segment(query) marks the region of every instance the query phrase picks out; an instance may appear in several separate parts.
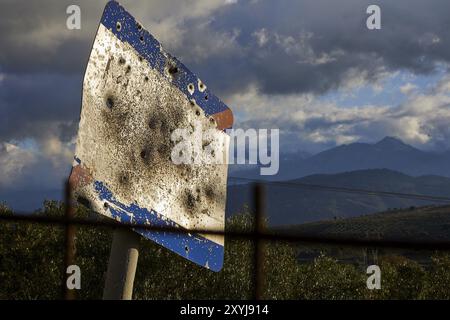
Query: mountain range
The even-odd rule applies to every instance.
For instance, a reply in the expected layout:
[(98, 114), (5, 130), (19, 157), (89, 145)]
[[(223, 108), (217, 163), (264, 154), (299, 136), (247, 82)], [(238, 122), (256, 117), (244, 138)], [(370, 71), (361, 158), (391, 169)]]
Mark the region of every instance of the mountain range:
[[(435, 196), (440, 197), (450, 197), (450, 178), (432, 175), (428, 175), (416, 177), (388, 169), (368, 169), (332, 174), (318, 174), (287, 181), (267, 184), (266, 191), (267, 217), (270, 225), (294, 225), (314, 221), (340, 219), (401, 208), (417, 207), (429, 205), (442, 204), (442, 201), (418, 199), (414, 197), (403, 197), (398, 195), (378, 194), (363, 191), (377, 191)], [(247, 184), (228, 186), (227, 205), (227, 214), (231, 215), (242, 211), (246, 204), (252, 211), (252, 186)], [(322, 187), (332, 187), (358, 189), (362, 192), (339, 191)]]
[(280, 169), (278, 174), (274, 176), (259, 176), (259, 168), (254, 168), (232, 172), (232, 175), (247, 178), (271, 180), (282, 180), (293, 179), (315, 174), (332, 174), (357, 170), (374, 169), (389, 169), (413, 176), (430, 175), (436, 175), (450, 177), (450, 151), (438, 153), (420, 150), (393, 137), (386, 137), (378, 142), (373, 144), (365, 143), (354, 143), (341, 145), (308, 157), (303, 152), (296, 155), (285, 156), (280, 159)]

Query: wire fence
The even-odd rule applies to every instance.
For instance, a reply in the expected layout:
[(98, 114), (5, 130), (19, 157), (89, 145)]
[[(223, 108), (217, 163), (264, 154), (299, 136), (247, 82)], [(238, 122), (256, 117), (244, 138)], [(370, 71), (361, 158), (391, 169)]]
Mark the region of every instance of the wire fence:
[[(266, 214), (266, 185), (277, 185), (295, 188), (311, 189), (369, 195), (431, 201), (438, 203), (450, 203), (450, 198), (437, 196), (358, 189), (290, 182), (261, 181), (247, 178), (229, 177), (230, 180), (242, 181), (253, 184), (253, 203), (255, 211), (254, 227), (252, 231), (221, 230), (198, 228), (191, 229), (139, 224), (135, 223), (120, 223), (113, 220), (100, 220), (75, 218), (75, 209), (72, 197), (72, 191), (69, 183), (66, 184), (65, 193), (65, 215), (61, 217), (39, 216), (24, 212), (8, 215), (0, 215), (0, 221), (7, 222), (28, 223), (50, 225), (58, 225), (65, 228), (64, 277), (65, 281), (67, 276), (65, 272), (68, 266), (73, 265), (75, 260), (75, 246), (76, 226), (134, 229), (141, 229), (158, 232), (179, 233), (196, 233), (208, 235), (220, 235), (235, 239), (240, 239), (254, 242), (253, 275), (254, 300), (262, 299), (264, 287), (264, 254), (266, 242), (274, 242), (281, 241), (289, 243), (300, 243), (308, 245), (333, 245), (353, 247), (400, 249), (450, 251), (450, 241), (424, 240), (419, 241), (409, 240), (392, 240), (376, 238), (372, 239), (352, 237), (311, 235), (285, 233), (281, 233), (268, 230), (264, 225), (264, 221)], [(68, 289), (64, 280), (62, 284), (63, 297), (68, 300), (75, 299), (75, 290)]]

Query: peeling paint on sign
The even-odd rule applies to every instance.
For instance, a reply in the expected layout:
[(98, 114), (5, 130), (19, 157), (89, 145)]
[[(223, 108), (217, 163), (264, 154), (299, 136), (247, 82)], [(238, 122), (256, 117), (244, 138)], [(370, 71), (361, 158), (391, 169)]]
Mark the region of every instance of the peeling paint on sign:
[[(227, 165), (186, 164), (176, 165), (171, 161), (171, 153), (174, 143), (171, 139), (172, 132), (178, 128), (193, 128), (198, 125), (204, 130), (214, 129), (214, 141), (224, 150), (223, 157), (228, 158), (229, 137), (223, 130), (232, 127), (233, 118), (231, 110), (212, 94), (204, 83), (175, 58), (163, 50), (160, 44), (124, 8), (114, 1), (110, 1), (106, 6), (91, 53), (83, 84), (83, 99), (74, 165), (70, 179), (79, 202), (89, 205), (94, 211), (122, 222), (190, 229), (210, 229), (223, 231), (226, 197)], [(186, 258), (218, 272), (223, 266), (224, 242), (223, 236), (195, 234), (159, 232), (137, 229), (135, 231)]]

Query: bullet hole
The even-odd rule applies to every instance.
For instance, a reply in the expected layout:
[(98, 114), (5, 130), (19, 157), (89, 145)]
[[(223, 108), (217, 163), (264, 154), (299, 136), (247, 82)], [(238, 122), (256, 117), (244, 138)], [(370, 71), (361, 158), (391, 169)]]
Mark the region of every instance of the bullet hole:
[(189, 251), (189, 247), (187, 246), (185, 246), (185, 252), (188, 253)]
[(175, 66), (171, 66), (168, 71), (170, 75), (171, 73), (172, 75), (178, 73), (178, 68)]
[(135, 100), (136, 99), (138, 101), (140, 101), (142, 98), (142, 94), (140, 90), (136, 90)]
[(215, 119), (211, 117), (210, 120), (209, 118), (210, 123), (214, 124), (215, 123)]
[(196, 203), (196, 199), (194, 195), (189, 191), (188, 190), (186, 197), (185, 203), (187, 207), (187, 208), (192, 209), (195, 207)]
[(152, 117), (154, 118), (151, 118), (148, 124), (150, 129), (154, 129), (153, 130), (157, 128), (158, 122), (157, 118), (156, 117)]
[(81, 204), (87, 208), (92, 208), (90, 200), (89, 200), (86, 198), (82, 196), (78, 196), (80, 197), (77, 197), (77, 201)]
[(206, 100), (208, 100), (208, 96), (207, 95), (203, 98)]
[(188, 90), (191, 95), (194, 93), (194, 86), (191, 82), (188, 86)]
[(139, 56), (138, 59), (141, 63), (143, 61), (143, 57), (141, 56)]
[(122, 28), (122, 26), (120, 22), (118, 21), (116, 24), (116, 30), (120, 32)]
[(200, 116), (200, 114), (201, 114), (199, 110), (196, 110), (195, 114), (198, 116)]
[(123, 65), (123, 63), (124, 65), (126, 61), (125, 60), (123, 57), (120, 57), (119, 60), (119, 64)]
[(200, 92), (204, 92), (206, 89), (206, 87), (200, 79), (198, 79), (198, 88)]
[(211, 186), (207, 186), (209, 187), (206, 187), (205, 191), (205, 195), (209, 200), (210, 198), (210, 200), (214, 198), (215, 194), (214, 190)]
[(143, 160), (147, 160), (148, 156), (148, 154), (146, 150), (142, 150), (140, 154), (140, 155)]
[(206, 141), (202, 143), (202, 149), (205, 150), (205, 148), (211, 144), (211, 142), (210, 141)]
[(142, 30), (142, 25), (138, 23), (136, 25), (138, 30)]
[(149, 81), (149, 77), (147, 76), (144, 77), (145, 82), (148, 82)]
[(193, 100), (188, 101), (190, 102), (190, 104), (192, 107), (195, 106), (195, 101)]
[(103, 206), (106, 210), (107, 209), (109, 208), (109, 204), (106, 202), (105, 201)]
[(126, 71), (126, 73), (130, 73), (131, 69), (131, 67), (132, 66), (128, 65)]
[(123, 175), (122, 173), (119, 177), (119, 180), (120, 184), (125, 185), (129, 183), (129, 177), (125, 172)]
[(140, 37), (140, 41), (143, 42), (144, 42), (144, 36), (141, 35)]
[(110, 109), (112, 109), (114, 106), (114, 101), (113, 97), (109, 96), (111, 97), (107, 97), (106, 102), (106, 106)]

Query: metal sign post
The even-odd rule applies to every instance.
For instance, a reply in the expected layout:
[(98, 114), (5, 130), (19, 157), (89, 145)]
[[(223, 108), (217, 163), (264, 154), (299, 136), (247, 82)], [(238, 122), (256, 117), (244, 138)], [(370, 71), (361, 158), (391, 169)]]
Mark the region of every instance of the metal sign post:
[[(224, 253), (224, 236), (192, 232), (178, 233), (146, 230), (138, 227), (143, 225), (190, 230), (202, 229), (223, 231), (225, 223), (228, 148), (230, 139), (225, 129), (231, 128), (233, 121), (232, 111), (211, 92), (203, 82), (177, 59), (164, 50), (158, 41), (129, 13), (115, 1), (110, 1), (106, 5), (91, 52), (83, 83), (83, 98), (74, 164), (71, 175), (74, 194), (79, 202), (87, 204), (96, 212), (123, 223), (135, 224), (133, 231), (191, 261), (216, 272), (222, 269)], [(135, 238), (116, 232), (113, 242), (105, 297), (122, 298), (130, 286), (125, 283), (134, 277), (135, 264), (131, 259), (137, 256), (138, 251)], [(121, 278), (121, 289), (110, 289), (109, 281), (113, 282)], [(179, 163), (173, 157), (183, 158)]]
[(119, 228), (114, 231), (113, 239), (112, 243), (111, 250), (103, 295), (103, 300), (131, 300), (132, 298), (134, 279), (138, 261), (140, 236), (136, 233), (130, 230)]

